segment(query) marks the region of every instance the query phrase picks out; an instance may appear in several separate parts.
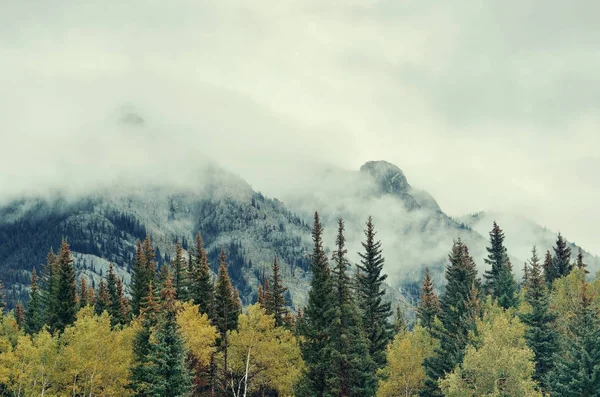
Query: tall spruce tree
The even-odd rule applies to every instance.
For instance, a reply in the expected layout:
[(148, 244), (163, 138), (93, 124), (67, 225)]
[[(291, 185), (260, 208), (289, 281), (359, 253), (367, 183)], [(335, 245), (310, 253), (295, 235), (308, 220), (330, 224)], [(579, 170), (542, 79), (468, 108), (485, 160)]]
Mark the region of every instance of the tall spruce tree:
[(334, 265), (332, 272), (332, 282), (334, 298), (333, 313), (333, 320), (330, 325), (329, 332), (331, 339), (328, 348), (331, 367), (328, 378), (326, 395), (355, 397), (373, 396), (376, 390), (375, 365), (369, 355), (367, 340), (364, 335), (358, 308), (352, 296), (351, 287), (351, 280), (347, 273), (349, 265), (346, 254), (343, 219), (338, 220), (338, 234), (336, 240), (336, 249), (333, 253), (332, 258)]
[(59, 273), (56, 259), (57, 258), (52, 248), (50, 248), (42, 274), (42, 283), (41, 296), (44, 318), (45, 316), (45, 324), (55, 324), (58, 322), (56, 309), (58, 304), (57, 300), (58, 280)]
[(330, 371), (330, 352), (328, 348), (331, 342), (331, 337), (329, 333), (329, 328), (333, 320), (333, 306), (335, 299), (333, 292), (331, 276), (327, 257), (324, 251), (322, 238), (323, 230), (318, 213), (315, 211), (312, 237), (314, 248), (310, 257), (312, 274), (311, 288), (308, 294), (308, 303), (299, 319), (297, 326), (297, 331), (301, 337), (300, 344), (302, 356), (306, 364), (306, 370), (295, 394), (310, 397), (317, 397), (326, 396), (328, 375)]
[(236, 302), (233, 286), (229, 277), (227, 267), (227, 258), (223, 248), (219, 256), (220, 265), (215, 288), (215, 324), (222, 337), (225, 337), (227, 331), (233, 330), (237, 328), (237, 324), (239, 312), (239, 302)]
[(160, 309), (152, 283), (149, 286), (148, 295), (141, 301), (140, 308), (140, 313), (141, 325), (134, 338), (133, 349), (133, 364), (130, 374), (130, 380), (128, 388), (132, 390), (135, 397), (146, 397), (150, 396), (150, 388), (154, 380), (152, 367), (150, 359), (151, 345), (151, 335), (158, 322), (158, 317)]
[(546, 282), (549, 286), (551, 289), (553, 281), (557, 278), (557, 276), (553, 262), (553, 258), (550, 252), (551, 251), (546, 251), (545, 257), (543, 263), (544, 275)]
[(177, 299), (181, 301), (187, 301), (189, 298), (188, 287), (188, 283), (187, 266), (185, 262), (183, 255), (183, 250), (180, 242), (178, 241), (176, 245), (176, 254), (174, 259), (172, 263), (173, 273), (173, 281)]
[(359, 305), (363, 315), (363, 328), (369, 344), (369, 353), (379, 369), (386, 364), (386, 347), (393, 337), (393, 328), (388, 319), (392, 316), (391, 303), (384, 300), (385, 296), (384, 282), (388, 276), (382, 272), (385, 260), (382, 254), (381, 241), (375, 241), (376, 234), (371, 216), (369, 217), (364, 232), (366, 239), (362, 244), (364, 252), (359, 253), (361, 260), (358, 266), (357, 282)]
[(583, 286), (579, 304), (575, 314), (575, 321), (570, 330), (570, 335), (564, 335), (568, 340), (563, 343), (564, 351), (555, 356), (555, 366), (548, 378), (552, 395), (560, 396), (589, 397), (600, 397), (600, 321), (598, 317), (598, 309), (594, 305), (593, 298), (588, 290), (586, 281), (582, 280)]
[(36, 334), (42, 329), (44, 325), (43, 304), (37, 274), (35, 268), (32, 270), (30, 292), (30, 299), (28, 307), (25, 313), (25, 332), (31, 335)]
[(394, 333), (399, 334), (407, 332), (407, 326), (405, 317), (400, 304), (397, 305), (395, 310), (394, 319)]
[(573, 264), (571, 262), (571, 249), (567, 245), (567, 241), (563, 238), (560, 232), (557, 237), (556, 244), (553, 248), (554, 252), (552, 265), (557, 279), (566, 276), (570, 273), (573, 268)]
[(199, 309), (201, 313), (206, 313), (210, 318), (214, 318), (214, 287), (207, 258), (207, 254), (204, 248), (202, 239), (199, 232), (196, 236), (196, 245), (194, 253), (194, 262), (193, 273), (190, 274), (190, 287), (191, 297), (196, 305), (199, 305)]
[(122, 290), (122, 286), (120, 286), (120, 281), (114, 272), (113, 264), (111, 263), (109, 267), (109, 272), (107, 278), (107, 290), (109, 298), (109, 306), (107, 309), (111, 317), (111, 323), (113, 327), (125, 324), (126, 320), (123, 307), (122, 308), (123, 301)]
[(273, 315), (275, 319), (275, 326), (283, 326), (285, 323), (285, 318), (288, 312), (286, 308), (287, 303), (284, 295), (287, 290), (288, 289), (283, 286), (280, 274), (280, 268), (277, 261), (276, 255), (273, 262), (270, 286), (270, 293), (265, 299), (265, 308), (267, 313)]
[(48, 325), (52, 331), (57, 331), (62, 332), (65, 327), (73, 323), (76, 319), (77, 307), (77, 293), (76, 288), (75, 273), (71, 256), (71, 252), (67, 241), (63, 239), (59, 253), (56, 259), (56, 269), (57, 273), (56, 290), (56, 307), (47, 309), (56, 312), (53, 317), (54, 321)]
[(79, 300), (79, 307), (82, 308), (90, 304), (89, 299), (90, 298), (86, 279), (84, 275), (81, 275), (80, 281)]
[(549, 300), (547, 283), (542, 272), (542, 267), (538, 256), (536, 246), (532, 250), (532, 256), (529, 262), (529, 275), (527, 280), (524, 285), (525, 291), (524, 298), (531, 308), (529, 312), (524, 313), (520, 315), (521, 321), (527, 326), (525, 337), (528, 345), (534, 354), (535, 368), (534, 378), (540, 385), (544, 392), (548, 392), (547, 383), (547, 376), (554, 364), (554, 355), (557, 350), (557, 333), (553, 325), (556, 317), (550, 312), (549, 305)]
[(141, 301), (148, 295), (149, 287), (151, 283), (155, 284), (157, 280), (156, 269), (155, 253), (150, 241), (150, 237), (148, 235), (142, 244), (140, 241), (137, 242), (136, 255), (134, 265), (132, 269), (131, 284), (131, 293), (132, 297), (131, 302), (131, 307), (133, 315), (139, 315)]
[(446, 269), (445, 275), (446, 281), (446, 289), (440, 300), (441, 310), (441, 326), (434, 326), (432, 333), (439, 341), (439, 346), (432, 357), (426, 359), (423, 363), (427, 377), (423, 388), (420, 393), (421, 397), (443, 396), (437, 382), (462, 362), (465, 349), (468, 343), (469, 332), (476, 331), (475, 321), (477, 314), (476, 302), (480, 293), (480, 282), (477, 278), (477, 272), (476, 267), (466, 245), (459, 239), (454, 244), (449, 257), (449, 264)]
[(416, 310), (417, 312), (417, 317), (421, 325), (426, 329), (431, 330), (435, 321), (435, 318), (440, 316), (441, 312), (440, 303), (438, 298), (434, 290), (434, 286), (430, 276), (429, 268), (427, 267), (420, 295), (420, 299)]
[(177, 397), (190, 395), (192, 376), (186, 365), (186, 352), (177, 321), (176, 289), (174, 288), (173, 277), (169, 274), (164, 287), (161, 291), (161, 302), (157, 325), (153, 331), (150, 341), (148, 358), (150, 381), (148, 393), (149, 397)]
[(494, 300), (497, 300), (499, 305), (505, 308), (513, 307), (518, 304), (517, 295), (517, 284), (512, 273), (512, 268), (504, 242), (505, 237), (504, 233), (497, 223), (494, 221), (492, 230), (489, 232), (490, 244), (486, 249), (489, 255), (483, 261), (492, 267), (484, 272), (484, 277), (485, 281), (484, 288), (487, 294), (491, 295)]
[(583, 252), (581, 248), (579, 248), (576, 260), (576, 267), (584, 270), (585, 274), (589, 274), (589, 271), (586, 269), (588, 265), (583, 262)]
[(103, 279), (101, 279), (99, 284), (98, 291), (96, 295), (97, 296), (95, 304), (95, 313), (98, 315), (102, 315), (103, 312), (110, 312), (112, 304), (111, 299), (107, 285)]

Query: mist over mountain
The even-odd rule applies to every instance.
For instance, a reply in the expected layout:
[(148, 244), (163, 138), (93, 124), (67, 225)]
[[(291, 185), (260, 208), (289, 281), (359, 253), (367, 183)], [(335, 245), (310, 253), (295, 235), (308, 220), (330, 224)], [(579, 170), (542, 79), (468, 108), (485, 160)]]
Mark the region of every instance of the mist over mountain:
[[(200, 168), (188, 185), (181, 183), (119, 183), (93, 190), (86, 194), (52, 194), (24, 197), (0, 208), (0, 270), (9, 292), (9, 300), (27, 299), (26, 287), (32, 268), (40, 270), (50, 247), (57, 248), (62, 237), (67, 237), (73, 249), (76, 269), (95, 283), (106, 273), (110, 262), (115, 264), (119, 275), (128, 282), (137, 240), (149, 235), (158, 251), (159, 263), (168, 263), (174, 252), (176, 241), (181, 241), (185, 250), (190, 249), (196, 233), (200, 232), (206, 242), (213, 272), (217, 271), (217, 256), (223, 246), (229, 256), (231, 277), (245, 304), (255, 301), (257, 285), (267, 274), (274, 255), (278, 256), (284, 280), (289, 289), (289, 299), (296, 305), (304, 304), (310, 279), (309, 259), (310, 245), (310, 227), (314, 211), (319, 211), (324, 226), (326, 246), (333, 247), (337, 218), (345, 219), (350, 261), (358, 264), (365, 221), (371, 215), (383, 245), (389, 286), (411, 302), (417, 298), (425, 267), (430, 266), (435, 284), (441, 287), (448, 253), (455, 239), (466, 241), (481, 272), (491, 224), (495, 219), (506, 232), (508, 249), (518, 275), (534, 244), (544, 251), (554, 245), (555, 233), (528, 220), (499, 213), (481, 213), (454, 219), (446, 214), (431, 194), (412, 186), (400, 167), (385, 161), (369, 161), (354, 172), (332, 167), (316, 168), (312, 178), (304, 183), (307, 188), (276, 199), (255, 191), (241, 178), (213, 164)], [(586, 261), (595, 271), (600, 261), (586, 251)], [(573, 257), (579, 246), (572, 244)]]

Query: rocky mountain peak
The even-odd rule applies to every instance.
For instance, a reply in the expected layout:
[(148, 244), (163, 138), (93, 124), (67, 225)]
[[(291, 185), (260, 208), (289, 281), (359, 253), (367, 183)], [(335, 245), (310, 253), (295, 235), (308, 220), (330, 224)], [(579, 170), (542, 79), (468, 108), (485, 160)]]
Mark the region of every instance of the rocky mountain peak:
[(400, 194), (407, 192), (411, 187), (401, 169), (395, 165), (386, 161), (370, 161), (362, 165), (359, 172), (370, 175), (378, 185), (381, 193)]

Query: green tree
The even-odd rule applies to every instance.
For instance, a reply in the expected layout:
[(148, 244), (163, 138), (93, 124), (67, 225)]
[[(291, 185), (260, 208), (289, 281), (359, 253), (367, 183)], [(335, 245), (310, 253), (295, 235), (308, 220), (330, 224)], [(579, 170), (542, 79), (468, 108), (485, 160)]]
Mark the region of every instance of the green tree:
[(524, 298), (530, 309), (520, 316), (521, 320), (527, 327), (525, 334), (525, 338), (529, 347), (533, 351), (534, 355), (535, 368), (534, 379), (540, 383), (542, 390), (547, 391), (546, 379), (547, 375), (552, 368), (554, 363), (554, 354), (556, 353), (558, 344), (557, 338), (557, 334), (553, 325), (556, 316), (550, 312), (547, 284), (544, 278), (539, 258), (537, 254), (537, 249), (534, 247), (532, 251), (532, 256), (529, 262), (529, 276), (527, 281), (524, 286), (525, 289)]
[(59, 253), (56, 259), (57, 283), (55, 292), (56, 296), (55, 307), (49, 309), (55, 313), (52, 317), (54, 321), (49, 324), (51, 330), (62, 332), (66, 326), (70, 325), (76, 320), (77, 306), (77, 295), (75, 277), (75, 273), (68, 243), (63, 239)]
[(583, 252), (581, 248), (578, 249), (578, 254), (576, 260), (576, 267), (580, 269), (584, 269), (585, 273), (589, 275), (589, 271), (586, 269), (588, 265), (583, 262)]
[(318, 396), (324, 396), (327, 389), (326, 380), (331, 369), (329, 352), (327, 348), (330, 343), (330, 335), (328, 331), (333, 320), (333, 304), (335, 297), (333, 293), (332, 282), (327, 256), (324, 251), (322, 237), (323, 229), (317, 212), (315, 212), (312, 236), (314, 247), (311, 256), (311, 263), (312, 275), (311, 288), (308, 294), (308, 303), (297, 325), (297, 331), (300, 336), (301, 350), (303, 358), (306, 364), (306, 370), (295, 394), (309, 397)]
[(569, 274), (573, 268), (573, 264), (571, 262), (571, 249), (567, 245), (567, 241), (563, 238), (560, 232), (557, 237), (556, 244), (553, 248), (554, 252), (552, 265), (557, 278), (563, 277)]
[(394, 319), (394, 331), (397, 335), (399, 333), (403, 333), (407, 332), (407, 326), (405, 317), (400, 304), (397, 305), (395, 310)]
[(285, 323), (285, 319), (288, 312), (286, 308), (287, 303), (284, 295), (287, 290), (283, 285), (280, 275), (280, 268), (277, 261), (277, 257), (275, 255), (272, 268), (272, 274), (270, 280), (270, 293), (265, 303), (266, 313), (274, 316), (276, 326), (283, 326)]
[(493, 227), (489, 234), (490, 240), (490, 246), (486, 248), (488, 255), (483, 261), (492, 267), (484, 272), (484, 277), (485, 281), (484, 288), (487, 294), (491, 295), (493, 299), (498, 301), (503, 308), (514, 307), (518, 304), (517, 295), (517, 284), (512, 273), (512, 268), (504, 242), (505, 237), (504, 233), (497, 223), (493, 222)]
[(600, 397), (600, 323), (597, 310), (593, 303), (593, 298), (587, 289), (587, 284), (584, 280), (578, 309), (575, 314), (575, 319), (568, 335), (562, 336), (569, 339), (564, 343), (565, 349), (555, 356), (556, 363), (548, 378), (552, 395), (582, 397)]
[(140, 311), (140, 306), (143, 299), (148, 296), (149, 288), (150, 284), (156, 282), (156, 270), (155, 253), (148, 235), (142, 244), (139, 240), (137, 244), (135, 261), (132, 269), (131, 284), (131, 293), (132, 297), (131, 302), (131, 310), (134, 315), (139, 315)]
[(107, 278), (107, 290), (109, 298), (109, 306), (107, 309), (111, 317), (111, 323), (113, 327), (120, 325), (125, 324), (126, 320), (124, 309), (122, 306), (123, 302), (122, 288), (120, 285), (120, 281), (114, 272), (113, 264), (111, 263), (109, 268), (109, 272)]
[(207, 258), (207, 254), (203, 246), (203, 241), (199, 232), (196, 236), (196, 245), (193, 262), (194, 261), (193, 272), (189, 273), (190, 279), (191, 298), (193, 299), (195, 305), (198, 305), (201, 313), (206, 313), (210, 319), (214, 317), (214, 287)]
[(25, 331), (31, 335), (37, 334), (43, 327), (45, 322), (43, 312), (43, 304), (37, 274), (35, 269), (33, 269), (31, 278), (30, 295), (30, 299), (28, 307), (25, 313)]
[(97, 296), (95, 304), (95, 313), (100, 316), (104, 312), (110, 312), (112, 304), (109, 292), (105, 281), (101, 278), (98, 288)]
[(357, 282), (359, 302), (359, 306), (363, 314), (363, 326), (369, 345), (369, 353), (379, 369), (385, 364), (386, 345), (393, 339), (393, 328), (388, 319), (392, 316), (391, 303), (385, 300), (385, 290), (383, 284), (387, 278), (386, 274), (382, 273), (383, 267), (385, 261), (382, 255), (381, 241), (375, 241), (376, 234), (371, 216), (366, 222), (366, 228), (364, 232), (366, 239), (362, 244), (364, 252), (360, 253), (361, 262), (358, 266)]
[(178, 241), (176, 245), (176, 254), (172, 264), (174, 275), (173, 280), (176, 293), (177, 299), (181, 301), (186, 301), (189, 299), (188, 286), (188, 281), (187, 268), (183, 254), (183, 250), (180, 242)]
[(375, 365), (369, 355), (367, 340), (364, 335), (357, 305), (353, 299), (350, 286), (351, 280), (347, 273), (349, 263), (346, 257), (347, 251), (345, 247), (344, 226), (344, 221), (340, 218), (338, 222), (338, 234), (336, 240), (336, 249), (333, 253), (332, 258), (334, 265), (332, 272), (332, 282), (334, 298), (333, 313), (333, 320), (330, 325), (329, 332), (331, 339), (328, 347), (330, 360), (330, 374), (327, 380), (327, 394), (334, 396), (373, 396), (376, 390)]
[(90, 295), (89, 293), (86, 279), (84, 275), (81, 275), (80, 284), (80, 288), (78, 296), (79, 296), (79, 308), (83, 308), (88, 305), (91, 304), (90, 299)]
[(458, 365), (462, 363), (464, 352), (469, 340), (469, 333), (476, 330), (475, 323), (478, 314), (474, 303), (480, 293), (476, 267), (466, 245), (460, 239), (455, 241), (449, 257), (449, 264), (446, 269), (445, 275), (446, 281), (446, 289), (440, 300), (441, 308), (440, 324), (434, 327), (432, 331), (433, 336), (441, 342), (439, 348), (435, 350), (435, 355), (425, 360), (424, 365), (427, 376), (424, 387), (420, 393), (421, 397), (442, 396), (437, 380), (442, 379)]
[(441, 310), (439, 300), (434, 290), (434, 286), (430, 276), (429, 268), (427, 267), (420, 295), (420, 299), (416, 310), (417, 312), (417, 317), (421, 325), (426, 329), (431, 330), (436, 318), (440, 316)]
[(475, 346), (467, 346), (462, 365), (458, 366), (441, 381), (441, 387), (446, 397), (478, 397), (482, 396), (497, 397), (542, 397), (541, 393), (536, 390), (536, 384), (531, 378), (534, 372), (533, 354), (526, 344), (524, 339), (525, 327), (510, 312), (502, 311), (486, 321), (478, 321), (478, 341)]
[(158, 314), (160, 310), (153, 287), (151, 282), (149, 286), (148, 294), (142, 301), (140, 305), (139, 326), (134, 338), (133, 349), (133, 365), (131, 369), (130, 380), (128, 387), (136, 397), (146, 397), (150, 396), (150, 387), (153, 380), (151, 362), (150, 363), (151, 337), (152, 333), (158, 321)]
[(56, 309), (57, 305), (58, 275), (59, 275), (58, 268), (56, 261), (57, 257), (51, 247), (42, 273), (41, 286), (42, 286), (41, 293), (41, 297), (44, 317), (45, 319), (45, 324), (55, 324), (58, 322)]
[(176, 291), (173, 285), (173, 278), (169, 275), (161, 292), (160, 313), (158, 317), (158, 322), (152, 333), (150, 340), (148, 359), (150, 380), (148, 395), (152, 397), (177, 397), (189, 395), (191, 388), (191, 374), (186, 365), (186, 352), (183, 339), (180, 334), (177, 319)]
[(549, 286), (551, 289), (553, 281), (557, 278), (557, 276), (553, 263), (553, 258), (550, 252), (551, 251), (546, 251), (546, 252), (543, 264), (544, 275), (546, 282)]

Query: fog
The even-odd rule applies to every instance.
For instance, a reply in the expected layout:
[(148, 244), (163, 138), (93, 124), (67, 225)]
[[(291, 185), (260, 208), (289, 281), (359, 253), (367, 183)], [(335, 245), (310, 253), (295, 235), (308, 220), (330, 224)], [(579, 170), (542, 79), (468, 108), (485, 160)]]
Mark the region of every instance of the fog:
[(7, 0), (0, 7), (0, 202), (27, 194), (41, 194), (58, 189), (76, 194), (119, 181), (166, 181), (187, 185), (198, 183), (198, 168), (212, 160), (246, 179), (256, 189), (288, 201), (307, 189), (319, 190), (323, 180), (314, 174), (322, 165), (355, 171), (364, 161), (385, 159), (401, 167), (412, 185), (429, 191), (447, 214), (456, 216), (481, 210), (510, 212), (531, 218), (600, 254), (599, 222), (600, 120), (600, 30), (597, 26), (600, 4), (594, 1), (451, 1), (440, 4), (431, 1), (347, 0), (335, 2), (300, 0), (249, 2), (241, 0), (201, 1), (105, 1), (92, 4), (62, 0), (50, 4)]

